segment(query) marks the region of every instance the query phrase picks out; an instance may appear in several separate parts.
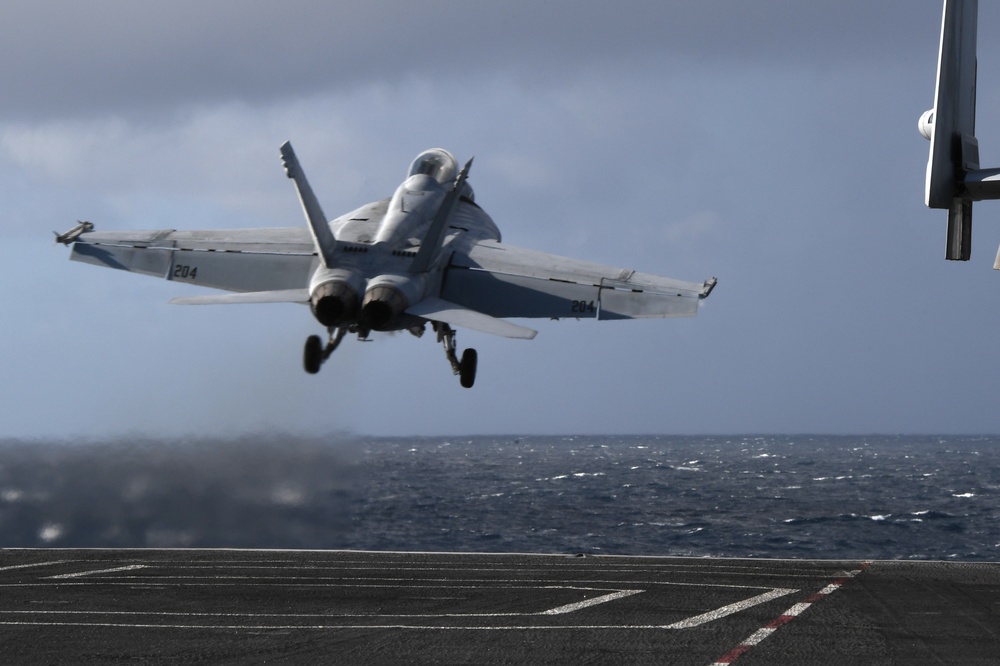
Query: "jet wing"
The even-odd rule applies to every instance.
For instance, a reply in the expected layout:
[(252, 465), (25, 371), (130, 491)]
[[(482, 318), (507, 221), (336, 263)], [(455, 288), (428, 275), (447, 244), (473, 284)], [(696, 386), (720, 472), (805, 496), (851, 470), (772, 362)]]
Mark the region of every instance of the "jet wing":
[(715, 284), (714, 278), (703, 283), (688, 282), (567, 258), (490, 241), (481, 241), (472, 245), (467, 252), (458, 251), (453, 254), (442, 285), (441, 298), (493, 317), (596, 318), (600, 320), (692, 316), (697, 314), (699, 301), (708, 296)]
[(106, 231), (82, 233), (75, 239), (71, 256), (72, 260), (235, 292), (261, 292), (300, 289), (307, 285), (318, 259), (313, 241), (307, 228), (248, 229), (199, 231)]

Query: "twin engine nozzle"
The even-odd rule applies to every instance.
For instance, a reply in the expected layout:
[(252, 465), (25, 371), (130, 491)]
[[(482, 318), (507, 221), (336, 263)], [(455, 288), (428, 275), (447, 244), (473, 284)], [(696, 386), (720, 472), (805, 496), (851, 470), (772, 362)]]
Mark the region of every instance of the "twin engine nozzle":
[(396, 329), (400, 326), (407, 308), (423, 298), (424, 276), (383, 275), (367, 281), (358, 275), (342, 269), (320, 269), (314, 277), (310, 292), (310, 305), (314, 316), (325, 328), (346, 327), (355, 324), (366, 330), (384, 331)]
[(314, 317), (324, 326), (328, 328), (337, 327), (355, 321), (358, 313), (359, 297), (357, 292), (347, 281), (335, 280), (320, 285), (311, 292), (310, 304)]
[(397, 327), (409, 303), (402, 291), (392, 284), (376, 284), (369, 286), (365, 293), (361, 308), (359, 323), (362, 327), (373, 330), (380, 331), (390, 330)]

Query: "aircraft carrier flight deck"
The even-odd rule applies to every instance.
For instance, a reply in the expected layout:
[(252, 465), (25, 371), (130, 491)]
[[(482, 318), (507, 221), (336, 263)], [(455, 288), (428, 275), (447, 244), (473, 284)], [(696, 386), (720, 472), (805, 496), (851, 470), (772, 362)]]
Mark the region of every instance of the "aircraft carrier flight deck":
[(599, 556), (250, 550), (108, 550), (13, 549), (0, 551), (0, 655), (6, 663), (237, 663), (582, 664), (842, 664), (993, 663), (1000, 650), (1000, 565), (979, 563), (677, 558)]

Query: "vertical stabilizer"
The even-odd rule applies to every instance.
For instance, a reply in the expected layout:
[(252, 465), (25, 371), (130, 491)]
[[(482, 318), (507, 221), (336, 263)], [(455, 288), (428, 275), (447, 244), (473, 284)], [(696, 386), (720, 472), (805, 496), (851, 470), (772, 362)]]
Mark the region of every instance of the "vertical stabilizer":
[(968, 260), (971, 255), (972, 201), (1000, 198), (1000, 169), (980, 170), (978, 141), (975, 135), (977, 69), (977, 30), (978, 0), (944, 0), (934, 107), (922, 115), (919, 124), (920, 131), (931, 143), (926, 175), (925, 202), (928, 207), (946, 209), (948, 213), (946, 258), (950, 260)]
[(428, 271), (435, 254), (439, 248), (446, 229), (447, 222), (461, 195), (473, 161), (471, 158), (459, 173), (452, 187), (448, 192), (439, 207), (423, 239), (419, 250), (410, 268), (410, 272), (421, 273)]
[(317, 251), (324, 266), (331, 268), (335, 267), (334, 255), (336, 241), (320, 205), (299, 163), (296, 155), (290, 143), (286, 141), (280, 148), (281, 157), (288, 177), (294, 181), (305, 216), (309, 224)]
[(971, 233), (972, 211), (971, 199), (965, 196), (964, 177), (966, 171), (979, 169), (978, 143), (975, 137), (976, 55), (978, 0), (944, 0), (934, 107), (921, 118), (921, 130), (931, 143), (926, 175), (925, 202), (929, 207), (948, 209), (948, 233), (946, 258), (950, 260), (968, 260), (971, 254)]

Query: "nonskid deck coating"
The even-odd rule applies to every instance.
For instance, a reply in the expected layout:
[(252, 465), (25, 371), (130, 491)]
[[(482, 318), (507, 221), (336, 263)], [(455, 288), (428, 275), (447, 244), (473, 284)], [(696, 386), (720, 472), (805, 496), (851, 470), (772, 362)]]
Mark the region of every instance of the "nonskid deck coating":
[(1000, 565), (973, 563), (674, 558), (542, 555), (243, 550), (43, 550), (0, 550), (0, 655), (6, 663), (131, 662), (289, 663), (347, 661), (358, 663), (431, 663), (816, 664), (992, 663), (1000, 647), (997, 601), (1000, 597)]

